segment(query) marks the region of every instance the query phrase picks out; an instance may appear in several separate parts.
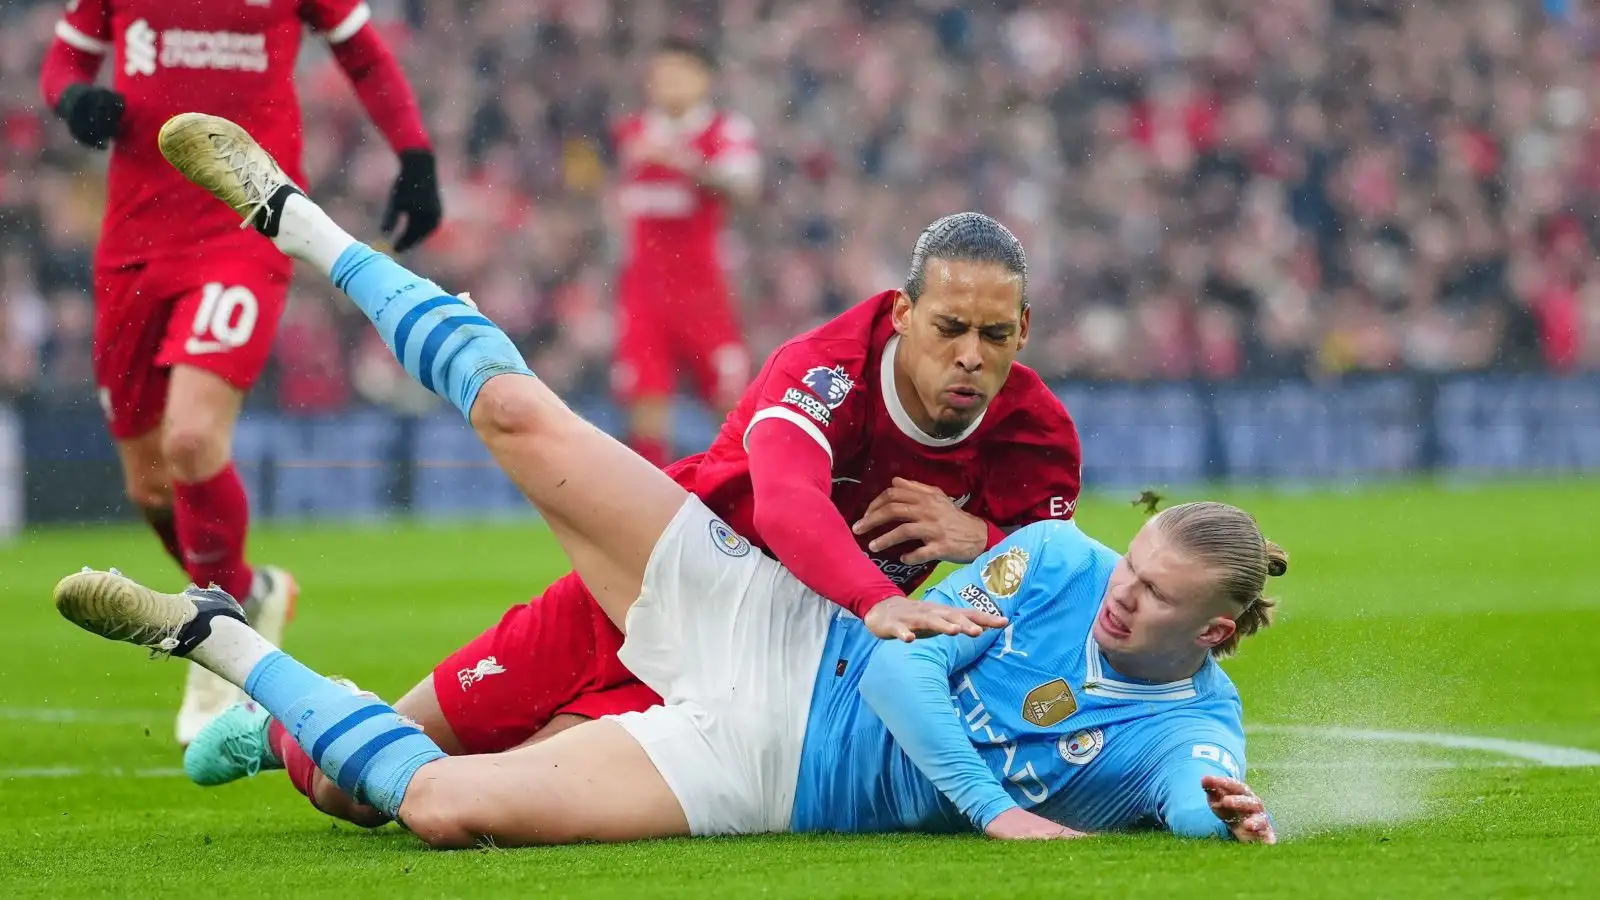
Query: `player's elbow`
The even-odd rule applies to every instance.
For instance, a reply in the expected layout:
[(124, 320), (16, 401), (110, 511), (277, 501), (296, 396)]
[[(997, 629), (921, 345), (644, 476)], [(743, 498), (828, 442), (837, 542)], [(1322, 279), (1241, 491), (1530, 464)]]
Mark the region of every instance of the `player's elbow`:
[(1209, 839), (1232, 840), (1232, 835), (1225, 823), (1212, 813), (1208, 807), (1202, 806), (1181, 810), (1169, 816), (1166, 823), (1169, 831), (1175, 836), (1188, 839)]
[(786, 540), (792, 527), (793, 520), (791, 503), (785, 502), (786, 491), (780, 488), (766, 492), (756, 492), (755, 500), (751, 515), (754, 531), (782, 562), (789, 544)]
[(903, 692), (905, 688), (905, 655), (911, 646), (899, 642), (891, 641), (880, 644), (868, 659), (858, 687), (859, 693), (874, 709), (880, 708), (880, 704), (893, 701), (897, 691)]

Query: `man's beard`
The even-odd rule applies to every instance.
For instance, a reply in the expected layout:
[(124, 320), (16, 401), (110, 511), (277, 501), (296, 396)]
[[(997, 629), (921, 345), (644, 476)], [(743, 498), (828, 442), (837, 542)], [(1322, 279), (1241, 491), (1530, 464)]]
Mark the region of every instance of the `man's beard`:
[(930, 436), (939, 440), (947, 440), (957, 437), (970, 426), (975, 416), (969, 416), (964, 418), (950, 419), (936, 419), (932, 424)]

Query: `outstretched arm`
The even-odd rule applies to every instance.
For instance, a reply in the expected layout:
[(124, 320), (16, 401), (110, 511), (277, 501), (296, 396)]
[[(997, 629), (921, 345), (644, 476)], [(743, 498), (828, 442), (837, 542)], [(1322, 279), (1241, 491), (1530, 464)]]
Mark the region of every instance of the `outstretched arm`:
[(872, 608), (887, 598), (904, 595), (860, 550), (852, 532), (831, 499), (832, 460), (825, 448), (791, 421), (775, 417), (754, 423), (746, 438), (754, 502), (754, 525), (767, 548), (806, 586), (864, 620)]
[(1184, 741), (1165, 757), (1154, 783), (1154, 804), (1158, 818), (1175, 835), (1192, 838), (1232, 838), (1242, 842), (1276, 843), (1276, 837), (1272, 822), (1263, 802), (1239, 777), (1243, 749), (1224, 735), (1217, 734), (1201, 740)]
[(911, 600), (862, 553), (850, 528), (831, 499), (831, 457), (828, 450), (791, 417), (771, 416), (753, 423), (746, 436), (754, 502), (754, 525), (768, 548), (803, 584), (860, 617), (872, 633), (881, 639), (909, 641), (930, 635), (979, 634), (985, 628), (1003, 627), (1003, 619), (985, 612)]

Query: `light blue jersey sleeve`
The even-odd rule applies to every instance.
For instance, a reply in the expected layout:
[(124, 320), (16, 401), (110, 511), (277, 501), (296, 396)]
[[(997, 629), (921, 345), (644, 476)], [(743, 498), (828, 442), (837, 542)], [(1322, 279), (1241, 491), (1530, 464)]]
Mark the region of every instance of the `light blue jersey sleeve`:
[(1213, 813), (1201, 784), (1202, 777), (1212, 775), (1243, 779), (1243, 738), (1211, 721), (1184, 722), (1175, 730), (1173, 739), (1155, 761), (1156, 771), (1150, 785), (1152, 791), (1151, 804), (1163, 825), (1174, 834), (1185, 837), (1231, 839), (1232, 835), (1226, 824)]
[[(942, 636), (909, 643), (891, 642), (877, 648), (862, 676), (859, 692), (908, 758), (980, 830), (1002, 813), (1018, 806), (981, 758), (951, 701), (951, 677), (982, 657), (1003, 632), (989, 628), (979, 636)], [(1018, 609), (1051, 594), (1073, 569), (1068, 548), (1083, 546), (1082, 540), (1061, 541), (1052, 549), (1051, 536), (1059, 528), (1077, 529), (1069, 523), (1043, 522), (1024, 527), (926, 593), (924, 600), (1013, 617)], [(1008, 562), (1021, 558), (1027, 565), (1008, 567)]]

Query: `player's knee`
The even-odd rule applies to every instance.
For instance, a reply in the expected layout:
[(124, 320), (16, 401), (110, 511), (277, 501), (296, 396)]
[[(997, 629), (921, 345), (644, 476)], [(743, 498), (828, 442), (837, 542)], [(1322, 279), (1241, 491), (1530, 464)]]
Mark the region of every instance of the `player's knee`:
[(141, 510), (154, 511), (171, 511), (173, 500), (170, 479), (166, 477), (165, 470), (135, 473), (131, 472), (125, 473), (125, 493), (129, 500)]
[(229, 437), (224, 430), (211, 421), (203, 419), (190, 420), (176, 419), (168, 423), (162, 438), (162, 451), (172, 475), (181, 481), (197, 481), (213, 475), (226, 464), (230, 450)]
[(433, 849), (461, 849), (474, 847), (481, 836), (469, 829), (466, 806), (459, 797), (439, 788), (439, 780), (416, 779), (408, 789), (400, 811), (400, 818), (406, 828)]
[(551, 432), (567, 420), (575, 417), (548, 388), (535, 379), (523, 377), (498, 377), (490, 380), (480, 392), (471, 412), (471, 421), (476, 431), (485, 439), (509, 436), (532, 436)]

